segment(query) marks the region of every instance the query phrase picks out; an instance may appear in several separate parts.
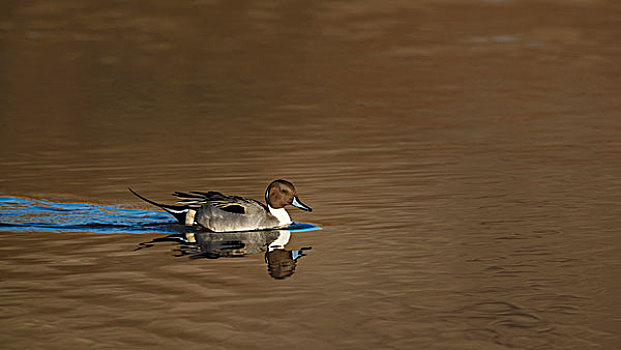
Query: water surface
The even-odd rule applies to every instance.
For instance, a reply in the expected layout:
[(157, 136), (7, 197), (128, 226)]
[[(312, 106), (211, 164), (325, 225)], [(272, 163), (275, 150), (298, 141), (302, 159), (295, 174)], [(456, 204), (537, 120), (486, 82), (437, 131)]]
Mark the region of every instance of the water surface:
[[(616, 349), (620, 344), (619, 270), (621, 209), (621, 86), (620, 5), (613, 1), (321, 1), (304, 4), (281, 2), (158, 1), (112, 2), (63, 0), (1, 3), (0, 24), (0, 197), (26, 201), (10, 204), (12, 218), (1, 216), (0, 249), (0, 344), (7, 349), (127, 348), (304, 349)], [(256, 252), (249, 243), (203, 236), (203, 252), (179, 238), (168, 217), (127, 193), (128, 186), (158, 201), (171, 202), (171, 191), (214, 190), (261, 199), (268, 183), (277, 177), (291, 180), (313, 213), (290, 209), (294, 221), (317, 224), (324, 230), (291, 233), (279, 261), (285, 268), (299, 251), (293, 275), (278, 280), (270, 274), (268, 237), (246, 237), (262, 247)], [(51, 203), (89, 208), (84, 216), (42, 210)], [(82, 226), (48, 232), (33, 224), (51, 219)], [(120, 226), (91, 226), (97, 216), (122, 220)], [(207, 258), (214, 250), (228, 256)], [(241, 253), (240, 242), (253, 254)]]

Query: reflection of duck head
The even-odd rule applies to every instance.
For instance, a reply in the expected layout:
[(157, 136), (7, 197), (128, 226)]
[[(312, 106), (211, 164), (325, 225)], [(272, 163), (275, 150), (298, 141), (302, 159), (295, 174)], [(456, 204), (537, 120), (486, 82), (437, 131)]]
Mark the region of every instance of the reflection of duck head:
[(279, 279), (283, 279), (288, 277), (292, 275), (295, 271), (296, 266), (296, 262), (292, 256), (292, 252), (287, 250), (281, 249), (274, 249), (274, 250), (266, 252), (266, 260), (268, 272), (272, 278)]
[(276, 279), (283, 279), (292, 275), (295, 271), (297, 260), (301, 257), (307, 255), (303, 252), (312, 248), (308, 247), (293, 251), (284, 249), (290, 238), (290, 231), (281, 230), (278, 238), (269, 245), (266, 253), (265, 258), (270, 276)]

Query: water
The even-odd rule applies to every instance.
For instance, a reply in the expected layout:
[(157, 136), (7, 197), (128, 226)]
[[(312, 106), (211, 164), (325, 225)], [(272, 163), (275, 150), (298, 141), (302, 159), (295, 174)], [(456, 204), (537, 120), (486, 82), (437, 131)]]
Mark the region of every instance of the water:
[[(620, 6), (613, 2), (507, 1), (316, 2), (308, 3), (191, 1), (107, 2), (58, 0), (2, 3), (0, 9), (0, 193), (2, 208), (0, 243), (0, 344), (7, 349), (127, 348), (246, 349), (361, 349), (617, 349), (621, 343), (619, 284), (621, 174), (620, 37)], [(129, 186), (157, 201), (171, 202), (171, 191), (214, 190), (261, 199), (268, 183), (277, 177), (291, 180), (313, 213), (290, 209), (293, 220), (323, 227), (320, 231), (290, 232), (283, 249), (269, 248), (280, 236), (214, 237), (179, 229), (167, 215), (137, 200), (126, 190)]]

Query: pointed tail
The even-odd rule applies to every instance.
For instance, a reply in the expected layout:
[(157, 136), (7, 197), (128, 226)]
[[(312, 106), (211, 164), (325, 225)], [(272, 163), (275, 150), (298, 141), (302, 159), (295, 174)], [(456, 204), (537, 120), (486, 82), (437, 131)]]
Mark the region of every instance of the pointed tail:
[(184, 224), (186, 220), (186, 213), (188, 213), (189, 209), (187, 206), (177, 205), (170, 205), (158, 203), (146, 198), (132, 190), (131, 187), (127, 189), (136, 196), (144, 201), (160, 208), (166, 211), (174, 216), (180, 223)]

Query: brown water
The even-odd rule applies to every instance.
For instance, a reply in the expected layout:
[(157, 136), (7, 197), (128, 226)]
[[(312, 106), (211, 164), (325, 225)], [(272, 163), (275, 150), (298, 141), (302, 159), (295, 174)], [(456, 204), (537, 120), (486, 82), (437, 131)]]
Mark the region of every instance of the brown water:
[(286, 251), (310, 247), (287, 279), (271, 279), (263, 253), (215, 259), (191, 258), (184, 243), (161, 241), (167, 234), (110, 234), (91, 232), (42, 233), (25, 229), (0, 232), (0, 347), (7, 349), (521, 349), (617, 349), (621, 347), (620, 259), (621, 187), (621, 5), (618, 1), (311, 1), (133, 1), (37, 0), (0, 3), (0, 195), (64, 203), (83, 202), (153, 209), (127, 192), (128, 185), (157, 200), (170, 202), (174, 190), (216, 190), (260, 199), (269, 180), (283, 177), (295, 183), (301, 199), (315, 211), (289, 210), (295, 221), (319, 224), (324, 230), (291, 234)]

